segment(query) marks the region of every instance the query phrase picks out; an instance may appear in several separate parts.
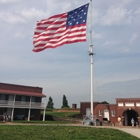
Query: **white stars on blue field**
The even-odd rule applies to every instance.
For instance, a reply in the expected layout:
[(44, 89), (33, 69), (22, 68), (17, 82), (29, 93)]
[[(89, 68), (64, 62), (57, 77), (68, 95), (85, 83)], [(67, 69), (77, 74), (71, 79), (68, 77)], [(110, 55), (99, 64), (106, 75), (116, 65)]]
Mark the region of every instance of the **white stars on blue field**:
[(86, 23), (87, 18), (88, 8), (89, 4), (85, 4), (87, 5), (84, 5), (80, 7), (69, 12), (68, 12), (66, 24), (66, 27), (73, 26), (78, 25), (76, 24), (81, 24)]

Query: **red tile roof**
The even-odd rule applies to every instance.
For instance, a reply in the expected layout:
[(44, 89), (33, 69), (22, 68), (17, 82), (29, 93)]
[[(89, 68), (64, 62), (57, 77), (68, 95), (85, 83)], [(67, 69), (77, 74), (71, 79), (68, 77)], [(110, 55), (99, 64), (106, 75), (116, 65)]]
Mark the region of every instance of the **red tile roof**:
[(42, 94), (43, 93), (29, 92), (20, 91), (8, 90), (4, 90), (0, 89), (0, 93), (6, 94), (19, 95), (31, 96), (40, 97), (46, 97), (46, 95)]

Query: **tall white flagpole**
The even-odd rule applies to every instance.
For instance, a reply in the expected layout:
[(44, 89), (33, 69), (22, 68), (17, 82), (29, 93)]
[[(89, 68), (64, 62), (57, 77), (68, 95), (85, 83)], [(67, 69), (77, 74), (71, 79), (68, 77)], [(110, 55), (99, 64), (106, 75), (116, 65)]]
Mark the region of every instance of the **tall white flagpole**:
[(91, 73), (91, 87), (90, 85), (91, 91), (91, 115), (93, 116), (94, 115), (93, 112), (94, 114), (93, 109), (93, 57), (94, 53), (93, 55), (93, 49), (92, 36), (92, 0), (90, 0), (90, 44), (89, 53), (90, 57), (91, 61), (90, 59)]

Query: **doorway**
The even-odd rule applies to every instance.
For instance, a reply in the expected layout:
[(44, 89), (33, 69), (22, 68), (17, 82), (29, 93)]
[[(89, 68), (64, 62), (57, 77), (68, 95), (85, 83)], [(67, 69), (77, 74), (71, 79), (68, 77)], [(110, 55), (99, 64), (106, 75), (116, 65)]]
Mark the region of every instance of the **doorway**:
[(139, 116), (137, 112), (135, 110), (131, 109), (128, 109), (124, 111), (123, 114), (124, 118), (123, 123), (124, 126), (131, 126), (131, 119), (133, 118), (135, 122), (135, 125), (137, 121), (138, 123), (138, 118)]
[(90, 108), (86, 108), (86, 115), (91, 115), (91, 111)]
[(104, 112), (104, 118), (107, 118), (109, 122), (110, 119), (109, 116), (109, 110), (105, 109)]

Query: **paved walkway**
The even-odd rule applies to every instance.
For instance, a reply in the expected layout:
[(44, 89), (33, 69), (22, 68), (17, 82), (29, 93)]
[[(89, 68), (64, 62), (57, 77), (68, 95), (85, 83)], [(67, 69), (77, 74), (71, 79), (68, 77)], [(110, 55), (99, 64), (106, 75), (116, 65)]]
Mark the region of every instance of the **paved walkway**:
[[(138, 138), (140, 138), (140, 128), (136, 128), (136, 127), (133, 128), (128, 126), (124, 126), (120, 128), (120, 127), (106, 126), (86, 126), (89, 127), (104, 128), (119, 129), (117, 130), (123, 131), (137, 137)], [(63, 126), (85, 126), (87, 125), (77, 124), (36, 124), (38, 123), (35, 124), (31, 123), (33, 124), (29, 123), (16, 123), (8, 122), (6, 123), (0, 123), (0, 125), (38, 125), (45, 126), (49, 125), (56, 126), (60, 125)]]
[(116, 128), (118, 129), (131, 134), (132, 135), (136, 136), (136, 137), (140, 138), (140, 129), (138, 128), (134, 128), (128, 127), (130, 128), (125, 127), (127, 128), (123, 127), (125, 128)]
[[(140, 128), (136, 128), (136, 127), (133, 128), (128, 126), (124, 126), (120, 128), (121, 127), (115, 127), (111, 126), (113, 127), (109, 126), (103, 126), (100, 128), (108, 128), (117, 129), (121, 131), (123, 131), (137, 137), (138, 138), (140, 138)], [(98, 127), (98, 126), (97, 125), (97, 127)]]

